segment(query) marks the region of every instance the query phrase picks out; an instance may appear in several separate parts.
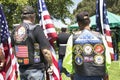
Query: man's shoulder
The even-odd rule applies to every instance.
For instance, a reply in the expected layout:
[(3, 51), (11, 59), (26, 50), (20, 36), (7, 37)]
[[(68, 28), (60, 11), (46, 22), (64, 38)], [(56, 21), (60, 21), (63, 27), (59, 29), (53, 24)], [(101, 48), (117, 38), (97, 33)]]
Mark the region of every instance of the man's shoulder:
[(103, 35), (99, 32), (95, 31), (91, 31), (92, 33), (98, 35)]

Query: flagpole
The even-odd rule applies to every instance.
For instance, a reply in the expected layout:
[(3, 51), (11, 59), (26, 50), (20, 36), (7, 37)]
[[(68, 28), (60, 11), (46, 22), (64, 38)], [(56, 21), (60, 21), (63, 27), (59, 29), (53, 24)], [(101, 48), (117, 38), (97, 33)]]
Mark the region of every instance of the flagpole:
[(101, 26), (102, 30), (103, 35), (105, 35), (104, 30), (103, 17), (103, 13), (102, 6), (104, 5), (103, 0), (99, 0), (100, 5), (99, 3), (100, 16), (100, 20), (101, 24), (102, 28)]
[[(39, 24), (41, 24), (42, 28), (43, 26), (45, 36), (47, 37), (45, 38), (48, 38), (45, 28), (44, 22), (43, 19), (42, 10), (43, 12), (42, 7), (42, 0), (38, 0), (38, 2), (40, 9), (40, 14), (39, 14), (41, 21), (40, 19)], [(52, 80), (52, 76), (53, 75), (49, 74), (49, 80)], [(47, 73), (45, 72), (44, 76), (45, 74), (45, 80), (48, 80), (46, 79), (47, 75), (46, 77)]]
[(43, 26), (45, 36), (47, 37), (45, 38), (48, 38), (45, 28), (45, 24), (43, 20), (45, 19), (43, 19), (43, 15), (42, 11), (43, 13), (42, 6), (42, 0), (38, 0), (40, 1), (38, 2), (40, 6), (40, 12), (39, 16), (41, 17), (41, 21), (40, 19), (39, 24), (41, 24), (42, 28)]
[(49, 75), (50, 74), (46, 74), (47, 77), (50, 77), (46, 79), (53, 80), (61, 80), (59, 71), (58, 67), (58, 63), (55, 52), (53, 48), (52, 43), (51, 41), (55, 40), (57, 38), (57, 34), (54, 27), (54, 24), (53, 24), (48, 11), (44, 0), (39, 0), (39, 4), (38, 2), (39, 6), (38, 5), (39, 10), (39, 15), (41, 19), (40, 23), (41, 21), (41, 26), (43, 26), (44, 32), (47, 39), (49, 40), (50, 44), (50, 49), (52, 57), (53, 67), (54, 67), (53, 70), (53, 74)]

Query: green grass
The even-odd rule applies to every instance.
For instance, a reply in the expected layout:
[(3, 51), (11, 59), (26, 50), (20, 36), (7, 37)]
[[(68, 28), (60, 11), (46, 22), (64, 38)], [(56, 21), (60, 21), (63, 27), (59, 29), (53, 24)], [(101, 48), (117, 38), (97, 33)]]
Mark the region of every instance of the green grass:
[(109, 72), (109, 80), (120, 80), (120, 60), (118, 61), (113, 61), (110, 67)]

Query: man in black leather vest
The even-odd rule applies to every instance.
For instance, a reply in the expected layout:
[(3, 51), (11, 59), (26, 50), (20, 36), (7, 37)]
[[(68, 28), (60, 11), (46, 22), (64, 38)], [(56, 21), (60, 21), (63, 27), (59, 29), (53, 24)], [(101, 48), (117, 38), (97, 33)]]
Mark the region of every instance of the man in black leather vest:
[(33, 24), (35, 23), (35, 13), (34, 9), (30, 6), (25, 6), (22, 11), (22, 16), (21, 14), (22, 19), (22, 23), (20, 25), (16, 26), (12, 34), (12, 45), (13, 43), (15, 53), (19, 64), (20, 76), (21, 80), (43, 80), (43, 78), (45, 78), (44, 72), (47, 67), (47, 73), (52, 73), (53, 71), (52, 62), (52, 58), (51, 53), (49, 49), (50, 45), (44, 34), (43, 30), (40, 25)]
[[(70, 37), (68, 40), (68, 42), (69, 44), (67, 44), (66, 53), (68, 56), (65, 56), (64, 60), (63, 61), (63, 67), (64, 67), (72, 74), (73, 74), (72, 78), (74, 79), (72, 80), (105, 80), (103, 79), (107, 72), (108, 66), (106, 66), (106, 64), (108, 65), (109, 63), (109, 66), (111, 61), (109, 49), (107, 45), (107, 43), (103, 35), (98, 32), (97, 32), (90, 30), (90, 19), (88, 14), (89, 13), (85, 11), (80, 13), (76, 16), (80, 31), (76, 32), (72, 35)], [(65, 66), (65, 62), (68, 62), (67, 65)], [(70, 66), (73, 68), (68, 68), (66, 67)], [(71, 40), (72, 44), (70, 45), (69, 45)], [(71, 59), (72, 60), (71, 63), (70, 62)], [(72, 54), (71, 56), (69, 55)], [(72, 69), (74, 70), (69, 70)], [(69, 59), (67, 58), (71, 58)]]

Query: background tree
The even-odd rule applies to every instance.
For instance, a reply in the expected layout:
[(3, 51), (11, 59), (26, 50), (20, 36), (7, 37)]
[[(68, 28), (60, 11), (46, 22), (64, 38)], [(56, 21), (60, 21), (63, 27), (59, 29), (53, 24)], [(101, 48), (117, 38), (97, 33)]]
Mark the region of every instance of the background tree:
[[(1, 0), (0, 2), (3, 6), (4, 12), (6, 16), (8, 23), (10, 29), (12, 29), (13, 24), (19, 23), (21, 20), (21, 10), (24, 5), (30, 5), (34, 7), (37, 14), (37, 0)], [(48, 10), (52, 18), (55, 18), (61, 20), (65, 23), (64, 19), (68, 17), (69, 18), (71, 18), (72, 15), (69, 11), (69, 7), (73, 5), (73, 4), (72, 0), (45, 0)], [(38, 17), (37, 15), (37, 22), (39, 18)]]
[[(74, 10), (73, 14), (75, 15), (79, 12), (84, 11), (88, 11), (90, 15), (91, 16), (95, 14), (96, 4), (96, 0), (83, 0), (76, 6), (78, 7)], [(118, 6), (120, 6), (119, 2), (120, 4), (120, 0), (106, 0), (107, 10), (116, 14), (120, 15), (120, 7)]]

